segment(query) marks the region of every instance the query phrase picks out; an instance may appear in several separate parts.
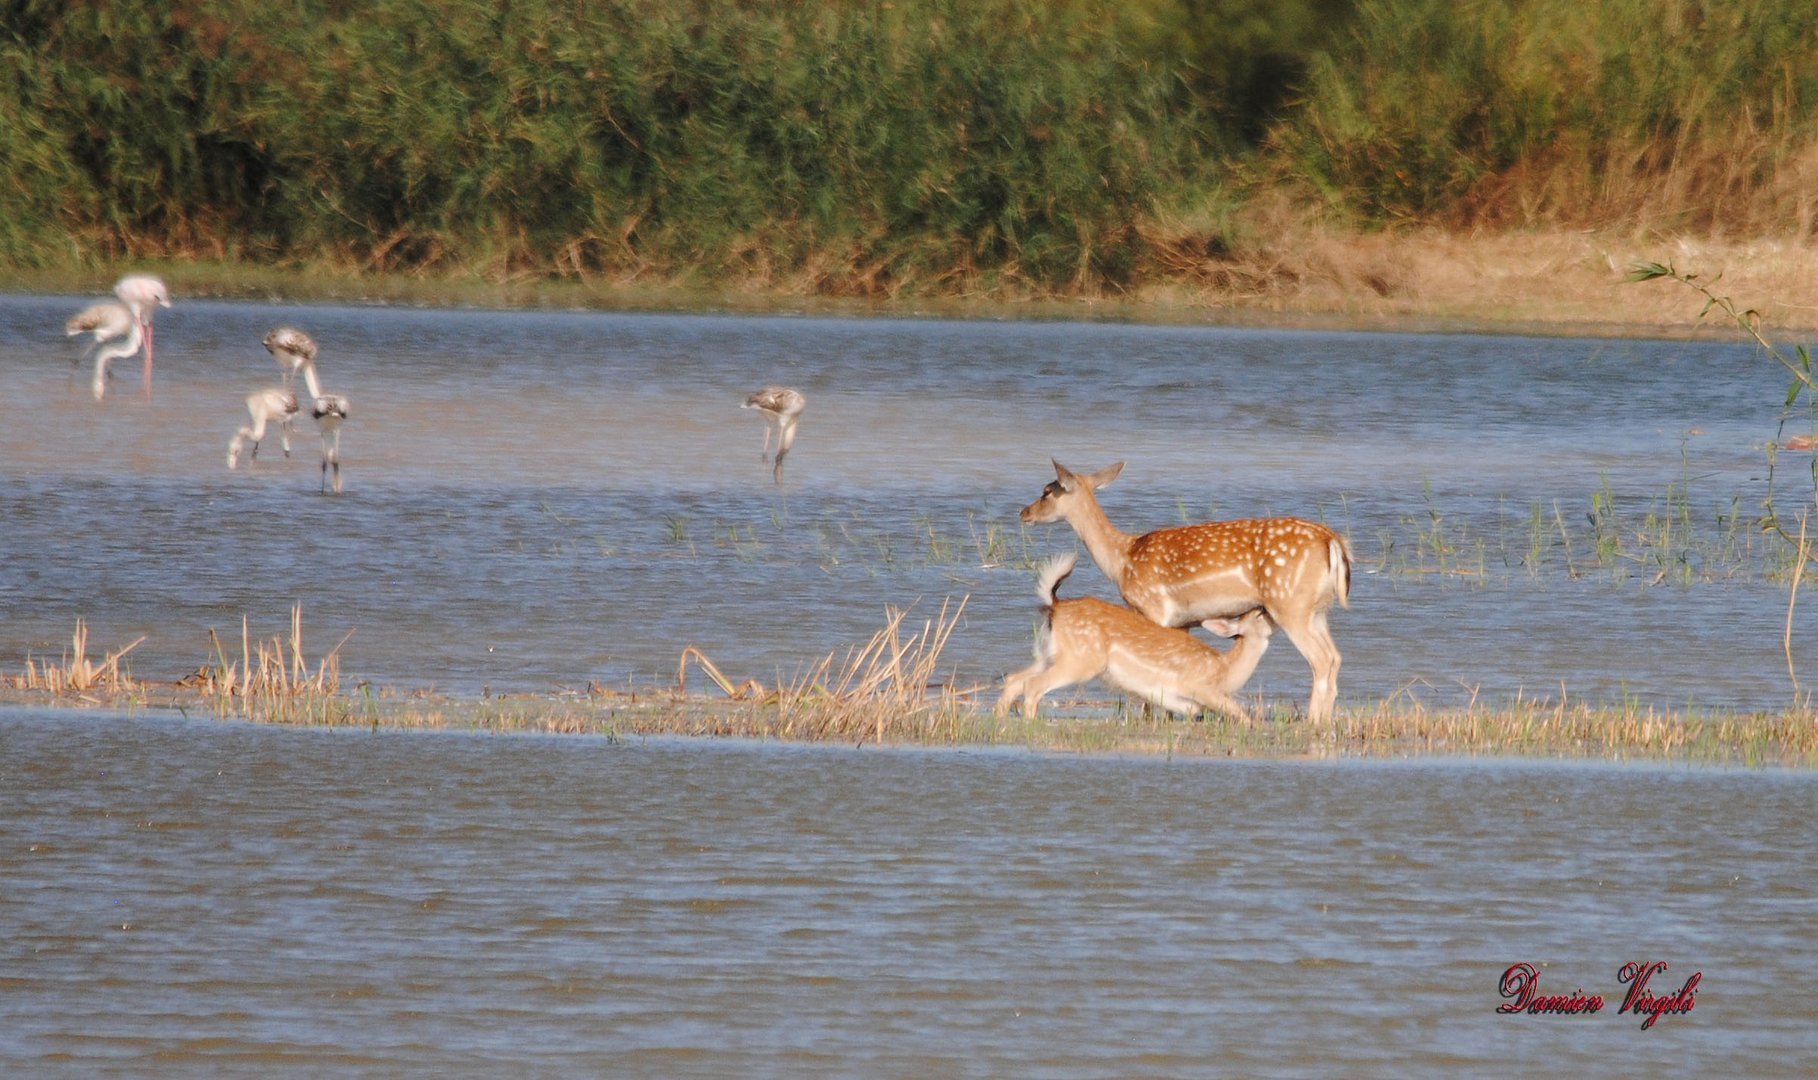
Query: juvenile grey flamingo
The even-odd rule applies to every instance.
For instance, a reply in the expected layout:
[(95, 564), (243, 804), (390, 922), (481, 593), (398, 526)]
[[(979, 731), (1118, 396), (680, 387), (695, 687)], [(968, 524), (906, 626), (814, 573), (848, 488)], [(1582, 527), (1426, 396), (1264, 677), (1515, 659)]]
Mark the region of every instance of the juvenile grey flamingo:
[(762, 460), (772, 461), (769, 455), (770, 437), (774, 428), (777, 438), (777, 447), (773, 464), (773, 479), (780, 486), (783, 478), (783, 458), (794, 443), (798, 420), (806, 405), (805, 396), (791, 387), (770, 386), (749, 395), (742, 407), (756, 410), (764, 415), (767, 423)]
[[(321, 490), (325, 495), (329, 491), (331, 474), (334, 494), (343, 492), (339, 456), (341, 425), (350, 412), (346, 396), (323, 392), (315, 364), (318, 347), (312, 336), (297, 327), (279, 326), (266, 334), (262, 343), (278, 362), (284, 376), (284, 386), (263, 390), (247, 398), (247, 405), (255, 423), (240, 429), (229, 449), (229, 468), (235, 468), (240, 448), (246, 440), (252, 440), (254, 457), (267, 420), (277, 420), (285, 437), (285, 453), (289, 453), (288, 436), (292, 420), (305, 399), (322, 438)], [(300, 372), (306, 385), (307, 399), (300, 398), (295, 389), (295, 378)]]
[(246, 404), (252, 419), (252, 424), (240, 428), (230, 443), (228, 454), (228, 468), (236, 469), (240, 452), (246, 441), (251, 443), (250, 458), (256, 459), (259, 443), (264, 436), (268, 423), (275, 420), (279, 427), (283, 451), (286, 457), (290, 456), (290, 438), (294, 418), (299, 410), (299, 402), (294, 389), (287, 385), (262, 390), (246, 397)]

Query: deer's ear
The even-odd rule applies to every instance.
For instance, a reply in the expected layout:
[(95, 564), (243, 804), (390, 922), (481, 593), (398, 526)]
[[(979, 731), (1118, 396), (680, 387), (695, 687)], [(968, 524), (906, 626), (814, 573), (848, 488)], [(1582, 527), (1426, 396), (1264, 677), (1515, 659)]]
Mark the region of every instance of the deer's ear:
[(1232, 620), (1219, 618), (1203, 620), (1200, 625), (1214, 635), (1223, 638), (1230, 638), (1238, 636), (1238, 624)]
[(1117, 478), (1120, 474), (1124, 467), (1124, 462), (1120, 461), (1084, 478), (1090, 487), (1095, 489), (1107, 485)]
[(1057, 478), (1064, 482), (1072, 478), (1075, 475), (1057, 460), (1051, 458), (1051, 462), (1057, 474)]

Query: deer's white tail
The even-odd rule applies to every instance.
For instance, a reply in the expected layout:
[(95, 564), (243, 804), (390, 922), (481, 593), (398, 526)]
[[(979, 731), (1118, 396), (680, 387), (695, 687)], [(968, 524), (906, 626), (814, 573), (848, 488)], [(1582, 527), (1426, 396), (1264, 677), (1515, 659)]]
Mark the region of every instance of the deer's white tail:
[(1060, 583), (1066, 579), (1075, 569), (1077, 558), (1076, 554), (1070, 553), (1065, 555), (1057, 556), (1044, 563), (1038, 575), (1037, 593), (1041, 600), (1043, 607), (1050, 615), (1056, 602), (1056, 591)]
[(1335, 536), (1329, 543), (1328, 579), (1333, 594), (1338, 601), (1341, 607), (1348, 608), (1348, 595), (1351, 583), (1351, 555), (1349, 551), (1348, 544), (1342, 536)]

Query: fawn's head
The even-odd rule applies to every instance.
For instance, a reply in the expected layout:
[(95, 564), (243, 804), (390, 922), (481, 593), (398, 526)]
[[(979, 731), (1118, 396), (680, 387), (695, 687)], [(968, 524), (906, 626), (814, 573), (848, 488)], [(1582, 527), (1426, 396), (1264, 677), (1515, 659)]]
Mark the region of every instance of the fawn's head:
[(1260, 642), (1266, 642), (1274, 631), (1275, 627), (1262, 607), (1257, 607), (1236, 618), (1207, 619), (1202, 625), (1209, 631), (1219, 637), (1253, 639)]

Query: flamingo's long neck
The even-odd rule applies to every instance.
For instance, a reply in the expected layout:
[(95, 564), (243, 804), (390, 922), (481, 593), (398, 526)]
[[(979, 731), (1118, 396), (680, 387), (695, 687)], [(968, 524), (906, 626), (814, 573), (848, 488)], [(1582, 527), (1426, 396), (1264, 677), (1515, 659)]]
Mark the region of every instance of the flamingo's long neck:
[(131, 308), (136, 323), (143, 333), (145, 353), (145, 370), (148, 380), (152, 365), (154, 345), (154, 327), (151, 309), (139, 304), (133, 304)]
[(305, 361), (301, 368), (302, 373), (312, 401), (323, 396), (313, 362)]
[(94, 396), (98, 401), (104, 396), (108, 365), (112, 359), (130, 356), (139, 349), (142, 339), (141, 328), (136, 318), (132, 323), (125, 339), (117, 344), (100, 346), (96, 353), (96, 365), (92, 388)]

